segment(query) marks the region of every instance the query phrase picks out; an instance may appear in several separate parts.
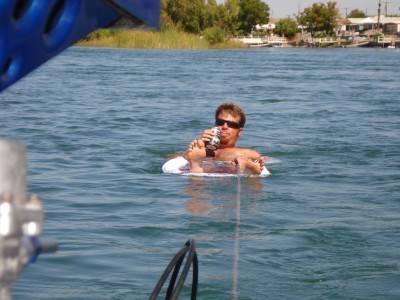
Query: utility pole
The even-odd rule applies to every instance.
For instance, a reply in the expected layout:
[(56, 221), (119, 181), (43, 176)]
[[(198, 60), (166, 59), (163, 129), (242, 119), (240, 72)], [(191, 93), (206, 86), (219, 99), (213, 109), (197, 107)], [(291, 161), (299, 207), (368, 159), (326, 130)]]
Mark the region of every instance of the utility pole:
[(379, 32), (380, 28), (380, 22), (381, 6), (381, 0), (379, 0), (378, 5), (378, 20), (377, 24), (378, 22), (377, 27), (378, 25), (377, 29)]
[(350, 7), (346, 7), (342, 9), (345, 10), (346, 14), (345, 15), (346, 19), (348, 14), (347, 12), (349, 11), (347, 10), (350, 9)]
[(388, 13), (387, 10), (387, 4), (389, 3), (393, 3), (391, 2), (382, 2), (385, 3), (385, 15), (386, 17)]

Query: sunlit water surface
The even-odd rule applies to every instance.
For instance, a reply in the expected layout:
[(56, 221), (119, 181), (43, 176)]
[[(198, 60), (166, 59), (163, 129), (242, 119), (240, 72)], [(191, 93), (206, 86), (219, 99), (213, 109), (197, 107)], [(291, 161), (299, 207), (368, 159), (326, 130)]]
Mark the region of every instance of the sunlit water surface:
[[(400, 51), (395, 49), (253, 49), (231, 51), (156, 51), (80, 48), (71, 48), (0, 95), (0, 122), (1, 134), (18, 138), (27, 146), (28, 179), (29, 191), (41, 195), (45, 211), (44, 236), (58, 239), (59, 249), (55, 254), (44, 255), (25, 269), (12, 288), (14, 299), (147, 299), (170, 260), (189, 238), (195, 238), (199, 262), (198, 299), (360, 299), (400, 299)], [(214, 110), (222, 101), (235, 101), (245, 109), (248, 120), (238, 146), (252, 148), (272, 158), (268, 166), (272, 174), (267, 178), (199, 178), (162, 174), (161, 167), (167, 155), (181, 151), (206, 128), (212, 126)], [(181, 299), (189, 299), (191, 281), (188, 277), (181, 295)]]

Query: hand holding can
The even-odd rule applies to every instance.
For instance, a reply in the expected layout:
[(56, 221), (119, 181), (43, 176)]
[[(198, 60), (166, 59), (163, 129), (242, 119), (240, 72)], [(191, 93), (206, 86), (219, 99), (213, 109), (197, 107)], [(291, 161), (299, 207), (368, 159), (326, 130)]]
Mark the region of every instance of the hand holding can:
[(220, 129), (219, 131), (218, 127), (214, 127), (210, 129), (214, 132), (214, 135), (212, 139), (208, 142), (206, 142), (206, 148), (210, 150), (217, 150), (219, 146), (220, 142), (221, 134)]

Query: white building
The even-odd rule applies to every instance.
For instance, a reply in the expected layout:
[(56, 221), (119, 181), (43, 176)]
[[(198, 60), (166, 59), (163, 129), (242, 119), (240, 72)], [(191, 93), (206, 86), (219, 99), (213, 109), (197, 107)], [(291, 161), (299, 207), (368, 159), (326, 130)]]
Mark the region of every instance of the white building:
[(275, 23), (273, 23), (269, 22), (268, 24), (264, 24), (260, 25), (258, 23), (255, 27), (257, 31), (272, 31), (274, 30), (276, 26), (275, 27)]
[(342, 31), (357, 32), (363, 32), (367, 30), (376, 30), (381, 29), (383, 33), (388, 34), (395, 34), (400, 31), (400, 17), (387, 17), (381, 15), (379, 19), (379, 27), (378, 24), (378, 16), (363, 18), (347, 18), (342, 27)]

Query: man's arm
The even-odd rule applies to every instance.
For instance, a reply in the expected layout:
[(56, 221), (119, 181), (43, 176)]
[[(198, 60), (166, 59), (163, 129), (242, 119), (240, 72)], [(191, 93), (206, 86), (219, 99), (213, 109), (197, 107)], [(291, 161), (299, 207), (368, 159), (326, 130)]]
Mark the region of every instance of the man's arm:
[(256, 151), (251, 149), (239, 148), (226, 148), (228, 149), (219, 150), (217, 158), (221, 160), (230, 161), (236, 164), (239, 174), (260, 175), (263, 169), (265, 162), (265, 158)]

